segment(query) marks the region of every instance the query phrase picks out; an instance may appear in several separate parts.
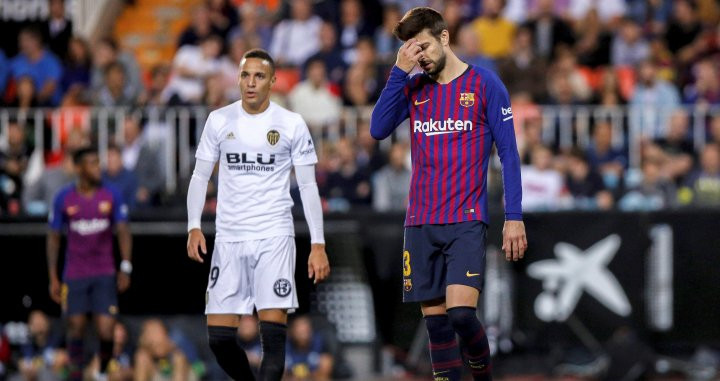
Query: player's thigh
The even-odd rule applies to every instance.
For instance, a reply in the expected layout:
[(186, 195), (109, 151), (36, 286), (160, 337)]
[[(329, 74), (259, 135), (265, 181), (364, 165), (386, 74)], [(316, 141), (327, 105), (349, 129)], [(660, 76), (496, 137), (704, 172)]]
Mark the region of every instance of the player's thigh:
[(75, 314), (71, 315), (66, 315), (66, 320), (68, 335), (73, 338), (81, 338), (84, 334), (87, 323), (87, 318), (85, 314)]
[[(448, 234), (452, 235), (448, 240), (448, 244), (444, 249), (446, 258), (447, 268), (447, 285), (460, 285), (473, 288), (480, 293), (484, 284), (485, 262), (486, 225), (479, 221), (471, 221), (448, 225), (452, 229)], [(468, 291), (458, 291), (460, 297), (470, 296), (474, 292)], [(465, 290), (462, 287), (458, 290)]]
[(88, 278), (80, 279), (65, 280), (61, 289), (61, 305), (63, 314), (68, 317), (76, 315), (83, 315), (91, 311), (92, 304), (90, 297), (90, 289), (92, 285), (92, 279)]
[(258, 258), (254, 276), (255, 280), (254, 284), (256, 297), (255, 304), (257, 310), (276, 309), (288, 310), (298, 308), (298, 303), (294, 278), (296, 261), (296, 251), (294, 237), (290, 236), (279, 236), (262, 240), (257, 244)]
[(421, 311), (423, 316), (436, 315), (442, 315), (447, 313), (445, 299), (443, 298), (438, 298), (438, 299), (427, 301), (421, 303)]
[(255, 260), (252, 255), (245, 252), (247, 244), (243, 242), (215, 242), (206, 292), (206, 315), (228, 315), (251, 314), (253, 310), (254, 295), (253, 276), (253, 268), (255, 264)]
[(445, 266), (440, 243), (436, 240), (438, 233), (442, 227), (434, 225), (405, 227), (404, 244), (402, 259), (403, 283), (403, 302), (423, 302), (435, 300), (444, 297), (446, 283)]
[(116, 277), (113, 275), (109, 275), (92, 278), (89, 290), (90, 308), (94, 314), (105, 315), (112, 317), (116, 316), (118, 312), (117, 287)]
[(462, 307), (477, 307), (479, 296), (479, 290), (473, 287), (457, 284), (452, 284), (447, 286), (446, 296), (446, 300), (445, 304), (447, 308)]
[(115, 317), (111, 315), (103, 314), (96, 314), (94, 317), (95, 326), (99, 337), (104, 340), (112, 340), (116, 321)]
[(207, 326), (213, 326), (236, 327), (240, 327), (240, 315), (232, 314), (207, 314)]

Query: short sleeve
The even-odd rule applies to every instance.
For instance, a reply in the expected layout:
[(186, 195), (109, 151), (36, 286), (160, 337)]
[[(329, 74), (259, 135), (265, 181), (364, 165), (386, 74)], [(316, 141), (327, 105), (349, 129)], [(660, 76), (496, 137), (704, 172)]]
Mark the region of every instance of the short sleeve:
[(219, 158), (219, 146), (213, 122), (215, 118), (213, 112), (207, 118), (196, 153), (196, 158), (216, 163)]
[(312, 138), (308, 128), (302, 118), (298, 118), (292, 144), (292, 153), (291, 153), (293, 165), (311, 165), (317, 163), (317, 156)]
[(66, 223), (67, 222), (66, 217), (63, 210), (64, 199), (67, 192), (63, 190), (56, 195), (53, 204), (52, 208), (49, 215), (49, 221), (50, 229), (57, 231), (61, 231)]
[(112, 216), (114, 224), (128, 222), (129, 218), (128, 214), (128, 208), (127, 204), (121, 194), (118, 190), (110, 189), (113, 196), (113, 203)]

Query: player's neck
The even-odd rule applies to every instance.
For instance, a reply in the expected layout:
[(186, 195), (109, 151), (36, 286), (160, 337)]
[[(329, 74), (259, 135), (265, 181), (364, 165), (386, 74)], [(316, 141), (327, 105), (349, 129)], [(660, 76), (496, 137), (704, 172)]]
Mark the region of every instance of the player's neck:
[(469, 65), (462, 61), (452, 52), (448, 52), (446, 56), (446, 64), (444, 69), (433, 78), (437, 82), (441, 84), (446, 84), (452, 81), (464, 73), (468, 66)]
[(92, 196), (95, 192), (97, 188), (97, 186), (96, 185), (84, 180), (80, 179), (79, 179), (76, 186), (78, 193), (84, 196)]
[(241, 106), (246, 113), (251, 114), (258, 114), (262, 113), (268, 109), (270, 104), (270, 102), (269, 98), (263, 102), (256, 107), (254, 107), (250, 104), (245, 102), (241, 102)]

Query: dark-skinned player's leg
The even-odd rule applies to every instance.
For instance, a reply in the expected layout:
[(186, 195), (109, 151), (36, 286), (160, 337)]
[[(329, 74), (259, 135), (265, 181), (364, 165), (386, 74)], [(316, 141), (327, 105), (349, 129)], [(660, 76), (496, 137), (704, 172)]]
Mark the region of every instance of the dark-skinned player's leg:
[(100, 341), (99, 350), (100, 367), (99, 372), (102, 374), (107, 374), (107, 368), (113, 356), (113, 338), (116, 319), (112, 316), (103, 314), (96, 314), (94, 317), (97, 334)]
[(114, 330), (116, 319), (116, 314), (118, 313), (117, 284), (115, 276), (102, 276), (91, 280), (89, 291), (89, 297), (92, 308), (96, 330), (99, 340), (99, 356), (100, 364), (99, 373), (106, 376), (108, 366), (113, 356), (113, 348)]
[(83, 340), (87, 319), (84, 314), (75, 314), (67, 317), (67, 344), (70, 363), (69, 380), (74, 381), (81, 381), (83, 377), (84, 353)]
[(250, 367), (247, 355), (243, 349), (238, 345), (237, 336), (237, 330), (240, 324), (240, 316), (232, 314), (207, 314), (208, 336), (209, 345), (220, 367), (234, 380), (255, 380), (254, 376)]
[(258, 311), (260, 334), (262, 350), (262, 358), (259, 376), (260, 381), (280, 381), (284, 373), (285, 357), (287, 330), (287, 311), (283, 309), (267, 309)]

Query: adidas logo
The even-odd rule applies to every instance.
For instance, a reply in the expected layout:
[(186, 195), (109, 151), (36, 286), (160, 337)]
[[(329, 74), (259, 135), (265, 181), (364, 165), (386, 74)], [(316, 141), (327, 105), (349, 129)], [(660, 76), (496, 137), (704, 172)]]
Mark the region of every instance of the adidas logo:
[(226, 140), (230, 140), (235, 139), (234, 133), (233, 132), (229, 132), (226, 137)]

